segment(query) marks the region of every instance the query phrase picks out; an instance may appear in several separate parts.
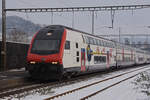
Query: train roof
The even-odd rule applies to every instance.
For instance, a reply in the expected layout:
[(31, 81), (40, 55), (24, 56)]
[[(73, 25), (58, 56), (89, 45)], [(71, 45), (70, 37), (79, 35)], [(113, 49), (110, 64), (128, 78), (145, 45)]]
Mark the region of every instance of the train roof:
[(103, 40), (111, 41), (111, 42), (119, 44), (121, 46), (123, 46), (127, 48), (130, 48), (142, 51), (146, 51), (144, 50), (130, 46), (126, 45), (122, 43), (119, 43), (119, 42), (108, 39), (102, 37), (92, 34), (86, 32), (76, 29), (66, 26), (62, 25), (50, 25), (43, 28), (50, 28), (57, 29), (64, 28), (74, 31), (79, 32), (86, 35), (92, 36), (98, 38), (105, 39)]
[[(88, 35), (99, 38), (109, 41), (116, 43), (121, 45), (126, 46), (130, 48), (134, 48), (136, 47), (129, 46), (122, 43), (119, 43), (119, 42), (108, 39), (101, 37), (97, 35), (91, 34), (77, 29), (72, 28), (67, 26), (61, 25), (50, 25), (45, 28), (47, 28), (51, 27), (52, 29), (52, 27), (59, 28), (65, 28), (70, 30), (75, 31)], [(140, 48), (137, 48), (135, 49), (139, 49)], [(140, 50), (141, 50), (142, 49), (140, 49)]]
[(52, 26), (59, 28), (65, 28), (70, 30), (75, 31), (88, 35), (100, 38), (106, 40), (113, 42), (115, 41), (108, 39), (95, 35), (89, 33), (76, 29), (66, 26), (62, 25), (49, 25), (51, 26), (47, 26), (47, 28), (50, 27), (54, 27)]

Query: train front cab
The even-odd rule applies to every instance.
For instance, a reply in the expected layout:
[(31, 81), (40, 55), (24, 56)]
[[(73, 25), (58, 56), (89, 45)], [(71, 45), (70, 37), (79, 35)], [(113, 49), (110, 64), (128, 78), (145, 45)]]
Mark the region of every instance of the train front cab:
[(28, 53), (27, 57), (28, 65), (27, 69), (33, 78), (38, 79), (48, 80), (51, 79), (58, 79), (62, 76), (63, 72), (63, 65), (62, 60), (63, 56), (64, 48), (66, 37), (66, 31), (63, 27), (59, 26), (50, 26), (42, 29), (38, 32), (36, 34), (32, 40)]

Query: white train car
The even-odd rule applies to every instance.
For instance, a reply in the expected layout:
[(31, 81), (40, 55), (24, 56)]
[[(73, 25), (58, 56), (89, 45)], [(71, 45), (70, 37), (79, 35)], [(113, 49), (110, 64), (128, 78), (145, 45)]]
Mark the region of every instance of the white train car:
[(121, 66), (122, 67), (127, 66), (131, 66), (135, 64), (135, 51), (132, 47), (128, 46), (118, 43), (116, 44), (118, 44), (117, 49), (117, 66)]
[(80, 31), (69, 29), (71, 28), (66, 28), (67, 33), (66, 38), (66, 43), (64, 51), (63, 62), (64, 68), (66, 72), (78, 72), (93, 71), (97, 71), (100, 69), (107, 69), (111, 67), (115, 67), (116, 65), (116, 59), (115, 61), (116, 56), (116, 52), (115, 43), (112, 41), (99, 37), (89, 34)]
[(144, 51), (139, 49), (136, 49), (136, 65), (142, 64), (146, 63), (146, 55)]
[(28, 69), (30, 73), (33, 77), (37, 77), (43, 79), (43, 78), (48, 79), (59, 78), (62, 76), (68, 76), (97, 71), (102, 70), (106, 70), (112, 68), (131, 66), (137, 64), (143, 64), (150, 61), (147, 60), (150, 60), (150, 55), (146, 56), (146, 52), (142, 50), (138, 49), (122, 44), (94, 35), (74, 29), (65, 26), (57, 25), (52, 25), (42, 29), (38, 32), (37, 33), (32, 40), (29, 50), (27, 60), (29, 64)]

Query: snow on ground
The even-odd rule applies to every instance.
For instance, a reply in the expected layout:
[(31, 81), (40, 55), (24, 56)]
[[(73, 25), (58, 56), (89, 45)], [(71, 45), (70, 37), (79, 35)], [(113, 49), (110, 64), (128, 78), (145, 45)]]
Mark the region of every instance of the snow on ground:
[[(105, 100), (150, 100), (146, 94), (140, 92), (141, 90), (137, 87), (141, 87), (139, 83), (138, 83), (140, 78), (140, 83), (143, 83), (142, 80), (142, 78), (145, 79), (145, 77), (143, 77), (141, 78), (142, 75), (140, 75), (138, 76), (133, 78), (113, 87), (110, 89), (106, 90), (91, 98), (88, 99), (91, 100), (100, 100), (98, 99)], [(93, 78), (79, 82), (74, 83), (65, 85), (66, 86), (51, 88), (53, 87), (48, 87), (34, 90), (32, 91), (23, 93), (13, 96), (3, 99), (4, 100), (10, 99), (11, 98), (13, 100), (41, 100), (55, 95), (63, 92), (66, 91), (79, 87), (83, 86), (90, 83), (96, 82), (100, 80), (102, 80), (109, 77), (116, 76), (116, 75), (124, 72), (129, 71), (129, 69), (127, 70), (119, 71), (110, 73), (106, 75), (99, 75)], [(66, 96), (63, 100), (78, 100), (82, 97), (83, 97), (105, 87), (116, 82), (121, 79), (123, 79), (129, 76), (130, 75), (126, 75), (119, 78), (114, 79), (116, 80), (112, 80), (96, 85), (89, 88), (83, 89), (78, 92), (76, 92), (71, 95)], [(58, 98), (54, 100), (62, 100)], [(149, 72), (149, 76), (150, 78), (150, 73), (148, 70), (147, 73)], [(132, 72), (131, 76), (133, 74)], [(146, 80), (149, 81), (150, 81), (150, 80)], [(136, 67), (135, 69), (137, 69)], [(78, 98), (79, 96), (80, 98)]]
[(121, 84), (115, 86), (110, 89), (106, 90), (101, 93), (100, 93), (97, 95), (87, 100), (98, 100), (96, 99), (103, 100), (150, 100), (150, 98), (144, 94), (140, 92), (136, 89), (135, 90), (135, 86), (132, 82), (138, 77), (135, 77), (131, 79), (122, 83), (119, 83)]

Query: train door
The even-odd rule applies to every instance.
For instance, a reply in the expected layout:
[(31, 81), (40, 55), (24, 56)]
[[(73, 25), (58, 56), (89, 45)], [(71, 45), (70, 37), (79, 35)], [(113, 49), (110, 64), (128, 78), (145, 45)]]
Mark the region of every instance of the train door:
[(86, 62), (85, 55), (85, 48), (81, 48), (81, 71), (85, 71), (86, 70), (85, 65), (85, 60)]
[(110, 66), (110, 56), (108, 55), (110, 55), (108, 50), (107, 53), (107, 68), (111, 67)]
[(75, 42), (73, 42), (72, 45), (73, 45), (72, 48), (72, 52), (73, 62), (73, 66), (80, 66), (80, 51), (79, 47), (80, 49), (79, 43)]

